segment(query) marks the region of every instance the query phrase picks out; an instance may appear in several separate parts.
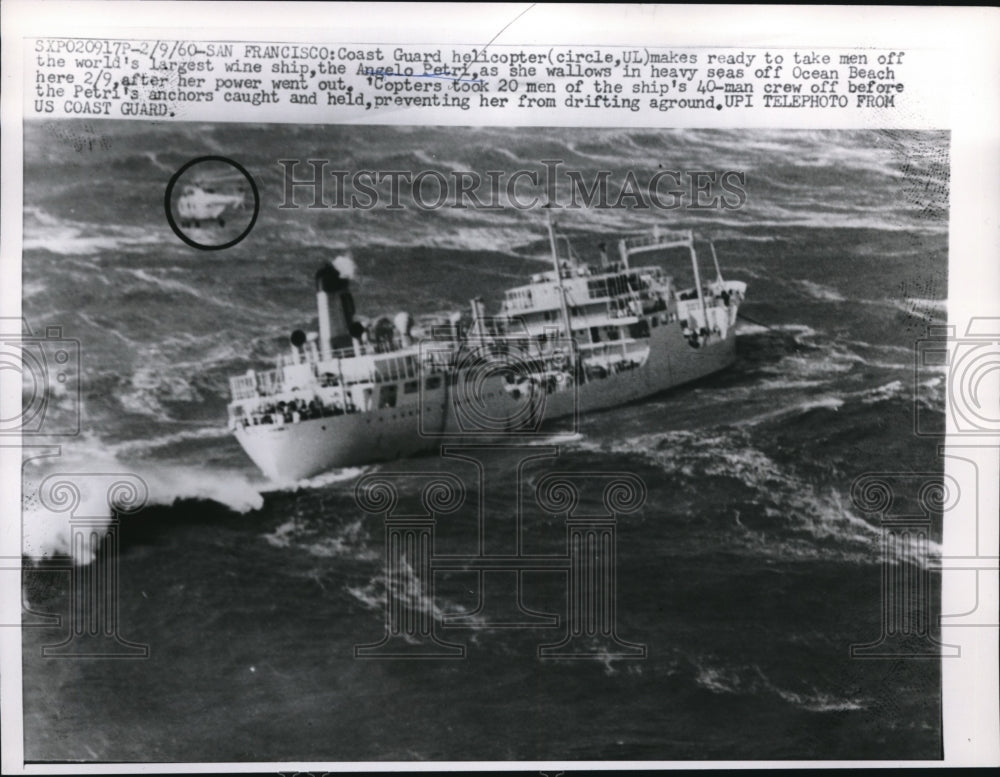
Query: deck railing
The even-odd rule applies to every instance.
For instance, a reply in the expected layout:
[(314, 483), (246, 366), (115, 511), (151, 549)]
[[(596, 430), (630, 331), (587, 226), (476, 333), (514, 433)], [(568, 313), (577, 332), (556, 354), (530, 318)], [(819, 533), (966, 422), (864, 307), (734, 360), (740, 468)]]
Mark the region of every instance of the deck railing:
[(671, 231), (655, 229), (653, 231), (627, 236), (621, 240), (621, 245), (629, 251), (645, 248), (651, 248), (668, 245), (691, 245), (693, 241), (693, 234), (691, 230), (677, 231)]

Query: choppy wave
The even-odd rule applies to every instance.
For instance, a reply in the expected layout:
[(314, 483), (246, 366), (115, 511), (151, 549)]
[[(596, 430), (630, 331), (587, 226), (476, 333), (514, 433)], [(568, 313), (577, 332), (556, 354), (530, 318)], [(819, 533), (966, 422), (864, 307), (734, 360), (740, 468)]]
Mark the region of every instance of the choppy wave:
[(22, 246), (24, 250), (45, 250), (66, 256), (87, 255), (126, 249), (141, 249), (162, 243), (164, 235), (163, 231), (106, 223), (95, 223), (59, 218), (37, 207), (25, 206), (24, 210), (26, 218)]
[[(67, 528), (69, 515), (47, 510), (38, 499), (37, 488), (48, 476), (57, 475), (76, 486), (85, 496), (79, 513), (112, 521), (112, 512), (105, 493), (97, 493), (92, 475), (120, 475), (140, 479), (147, 492), (146, 505), (172, 505), (180, 499), (202, 499), (211, 500), (243, 514), (263, 507), (263, 498), (259, 484), (240, 471), (138, 459), (119, 460), (111, 448), (91, 434), (71, 445), (62, 444), (57, 458), (32, 458), (25, 462), (22, 496), (25, 556), (40, 558), (69, 552)], [(129, 452), (128, 446), (121, 446), (122, 454)]]
[[(403, 607), (418, 612), (428, 612), (435, 621), (442, 622), (448, 617), (462, 616), (464, 626), (481, 629), (487, 625), (487, 619), (473, 612), (469, 612), (456, 603), (437, 593), (433, 595), (429, 589), (433, 587), (423, 585), (407, 559), (403, 557), (399, 566), (399, 576), (391, 580), (383, 573), (370, 578), (364, 585), (348, 585), (344, 588), (355, 600), (369, 610), (375, 611), (384, 610), (388, 592)], [(404, 638), (410, 641), (410, 637), (403, 633)]]
[[(701, 484), (715, 477), (757, 495), (744, 508), (767, 517), (767, 523), (757, 524), (741, 512), (739, 503), (734, 504), (729, 513), (714, 526), (725, 535), (727, 544), (754, 556), (782, 559), (829, 559), (834, 552), (841, 560), (868, 564), (881, 562), (881, 529), (860, 516), (851, 505), (849, 496), (832, 484), (822, 485), (799, 474), (789, 465), (781, 464), (748, 442), (746, 427), (739, 423), (732, 431), (716, 430), (658, 432), (600, 442), (585, 440), (574, 444), (577, 449), (642, 458), (653, 464), (665, 475), (680, 478), (682, 483)], [(809, 405), (805, 403), (793, 412), (804, 413), (817, 409), (838, 409), (841, 403), (835, 397)], [(904, 558), (919, 564), (930, 563), (911, 549), (904, 549)], [(940, 546), (932, 542), (928, 548), (932, 556), (940, 552)], [(823, 545), (822, 541), (834, 541), (836, 549)]]
[(266, 542), (273, 547), (292, 550), (320, 558), (347, 558), (364, 561), (374, 561), (381, 557), (381, 549), (372, 543), (370, 535), (361, 518), (339, 525), (328, 519), (318, 526), (312, 525), (303, 518), (297, 516), (287, 520), (272, 531), (263, 535)]

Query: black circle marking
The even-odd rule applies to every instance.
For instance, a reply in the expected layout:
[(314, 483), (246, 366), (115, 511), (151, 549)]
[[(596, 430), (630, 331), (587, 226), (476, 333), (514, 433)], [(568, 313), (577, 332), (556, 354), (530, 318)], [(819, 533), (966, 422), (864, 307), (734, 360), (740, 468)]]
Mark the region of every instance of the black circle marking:
[[(254, 226), (259, 214), (260, 206), (259, 190), (253, 178), (243, 166), (231, 159), (215, 155), (196, 157), (183, 165), (171, 178), (166, 188), (164, 202), (165, 215), (168, 223), (176, 235), (186, 244), (197, 249), (209, 251), (226, 249), (239, 243), (247, 236)], [(215, 245), (200, 243), (192, 239), (181, 230), (173, 216), (171, 206), (172, 193), (176, 183), (182, 174), (195, 165), (205, 162), (219, 162), (227, 164), (239, 171), (249, 183), (254, 199), (254, 211), (249, 223), (243, 232), (227, 243)]]

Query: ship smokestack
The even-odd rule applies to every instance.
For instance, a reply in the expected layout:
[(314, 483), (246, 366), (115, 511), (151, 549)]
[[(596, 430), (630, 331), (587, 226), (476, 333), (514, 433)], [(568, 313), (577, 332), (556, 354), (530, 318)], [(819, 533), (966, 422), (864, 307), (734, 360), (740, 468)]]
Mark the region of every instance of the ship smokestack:
[(411, 331), (413, 322), (412, 318), (408, 312), (403, 311), (397, 314), (394, 319), (394, 325), (399, 337), (402, 347), (408, 347), (412, 344)]
[(601, 267), (608, 267), (610, 263), (607, 251), (607, 244), (603, 241), (598, 243), (598, 247), (601, 257)]
[(319, 268), (315, 275), (315, 280), (319, 326), (319, 343), (321, 359), (326, 360), (330, 358), (333, 350), (351, 347), (355, 308), (348, 281), (333, 264), (326, 264)]
[(302, 351), (302, 347), (307, 341), (307, 334), (302, 330), (297, 329), (292, 332), (289, 338), (290, 342), (292, 359), (294, 364), (300, 363), (304, 355)]

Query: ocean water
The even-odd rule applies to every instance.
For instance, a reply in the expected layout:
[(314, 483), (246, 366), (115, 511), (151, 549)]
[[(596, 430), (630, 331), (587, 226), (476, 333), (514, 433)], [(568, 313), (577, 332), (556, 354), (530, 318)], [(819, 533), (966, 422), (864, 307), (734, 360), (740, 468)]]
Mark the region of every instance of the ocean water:
[[(914, 372), (914, 343), (947, 315), (947, 133), (404, 128), (201, 125), (88, 121), (25, 124), (24, 316), (36, 333), (56, 325), (81, 344), (81, 396), (54, 396), (46, 416), (60, 423), (82, 419), (79, 437), (34, 440), (59, 447), (59, 456), (29, 458), (24, 467), (25, 603), (31, 609), (24, 637), (25, 754), (36, 761), (851, 759), (939, 758), (941, 753), (940, 668), (937, 661), (851, 659), (848, 648), (880, 636), (880, 527), (851, 504), (850, 484), (865, 472), (940, 472), (936, 438), (914, 435), (914, 412), (944, 414), (944, 374)], [(544, 224), (537, 211), (281, 210), (282, 172), (276, 160), (324, 158), (345, 169), (513, 169), (556, 157), (587, 174), (664, 169), (744, 171), (748, 203), (739, 211), (576, 211), (559, 218), (579, 255), (596, 260), (596, 243), (653, 221), (713, 238), (725, 277), (749, 283), (733, 367), (717, 375), (627, 406), (583, 416), (576, 434), (539, 440), (560, 454), (524, 470), (531, 484), (549, 469), (632, 472), (647, 485), (646, 504), (617, 525), (618, 634), (648, 649), (641, 660), (539, 661), (536, 646), (559, 640), (560, 629), (447, 628), (441, 637), (467, 646), (464, 660), (356, 660), (353, 647), (382, 637), (385, 587), (383, 521), (360, 510), (353, 496), (359, 477), (374, 472), (454, 472), (475, 490), (470, 467), (436, 456), (334, 471), (294, 485), (266, 482), (224, 429), (229, 375), (267, 366), (293, 329), (317, 326), (311, 274), (320, 262), (349, 251), (357, 267), (354, 293), (361, 314), (446, 311), (482, 294), (491, 313), (503, 289), (542, 269)], [(66, 516), (45, 515), (33, 491), (52, 472), (132, 472), (149, 485), (149, 506), (121, 519), (119, 559), (121, 636), (150, 647), (148, 659), (43, 659), (40, 648), (67, 635), (41, 618), (69, 611)], [(194, 156), (231, 156), (253, 173), (261, 189), (261, 217), (247, 240), (222, 252), (198, 252), (176, 239), (163, 217), (163, 191), (172, 173)], [(523, 508), (528, 552), (562, 553), (566, 537), (562, 520), (516, 498), (518, 452), (490, 458), (490, 499), (486, 509), (500, 520)], [(527, 573), (523, 601), (534, 609), (559, 614), (565, 607), (566, 581), (560, 572)], [(470, 612), (478, 601), (475, 577), (441, 574), (435, 612)], [(471, 504), (437, 524), (440, 546), (468, 553), (476, 546), (476, 514)]]

